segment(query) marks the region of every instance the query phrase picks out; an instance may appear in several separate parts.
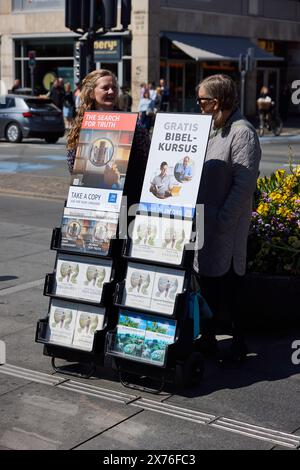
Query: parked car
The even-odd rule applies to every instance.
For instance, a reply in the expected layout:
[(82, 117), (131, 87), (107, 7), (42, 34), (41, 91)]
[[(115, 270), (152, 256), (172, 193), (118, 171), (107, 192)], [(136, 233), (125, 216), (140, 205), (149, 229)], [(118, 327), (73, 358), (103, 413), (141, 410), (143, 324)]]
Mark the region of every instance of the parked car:
[(65, 130), (63, 116), (61, 110), (56, 107), (50, 99), (16, 94), (9, 94), (5, 96), (0, 96), (0, 138), (6, 138), (9, 142), (16, 143), (21, 142), (23, 138), (36, 137), (44, 139), (48, 143), (56, 143), (60, 137), (64, 136)]

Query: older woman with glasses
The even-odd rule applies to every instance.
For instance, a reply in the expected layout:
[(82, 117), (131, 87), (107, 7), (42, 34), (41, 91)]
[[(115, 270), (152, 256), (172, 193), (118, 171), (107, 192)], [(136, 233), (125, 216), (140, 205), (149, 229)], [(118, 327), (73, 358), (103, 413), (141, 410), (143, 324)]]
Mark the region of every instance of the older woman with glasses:
[(238, 108), (236, 88), (232, 79), (225, 75), (214, 75), (206, 78), (197, 86), (197, 101), (203, 114), (212, 114), (213, 126), (210, 137), (200, 187), (198, 204), (204, 204), (204, 243), (203, 248), (195, 252), (194, 264), (196, 288), (200, 285), (202, 293), (215, 314), (213, 322), (208, 320), (200, 342), (203, 351), (218, 353), (217, 342), (215, 338), (220, 303), (223, 316), (225, 305), (226, 298), (230, 303), (230, 320), (232, 327), (233, 340), (231, 349), (232, 359), (241, 360), (246, 357), (247, 349), (244, 339), (243, 316), (243, 306), (238, 302), (239, 287), (245, 273), (247, 240), (252, 210), (252, 200), (256, 185), (261, 154), (260, 144), (255, 129), (241, 114)]

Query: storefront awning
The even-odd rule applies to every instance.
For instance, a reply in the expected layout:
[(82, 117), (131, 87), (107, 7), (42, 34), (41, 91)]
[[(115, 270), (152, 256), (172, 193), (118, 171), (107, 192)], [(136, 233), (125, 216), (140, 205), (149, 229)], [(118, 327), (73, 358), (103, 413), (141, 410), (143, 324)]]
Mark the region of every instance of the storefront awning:
[(254, 44), (250, 39), (242, 37), (235, 37), (207, 35), (197, 34), (177, 33), (164, 32), (163, 36), (169, 39), (176, 46), (189, 56), (196, 60), (209, 61), (214, 61), (227, 60), (234, 61), (239, 60), (240, 54), (246, 54), (249, 48), (254, 48), (254, 57), (256, 60), (273, 61), (283, 60), (283, 58), (275, 56)]

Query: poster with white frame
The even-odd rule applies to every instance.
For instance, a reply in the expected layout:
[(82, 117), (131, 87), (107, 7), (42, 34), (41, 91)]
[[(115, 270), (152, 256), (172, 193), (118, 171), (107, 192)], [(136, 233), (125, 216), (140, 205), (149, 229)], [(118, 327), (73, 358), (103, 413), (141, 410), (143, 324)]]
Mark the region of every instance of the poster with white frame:
[(182, 262), (184, 246), (190, 242), (192, 231), (192, 220), (187, 220), (165, 217), (160, 217), (137, 214), (132, 226), (132, 240), (130, 256), (134, 258), (141, 259), (151, 260), (169, 264), (180, 265)]
[(181, 114), (158, 113), (156, 119), (151, 141), (151, 144), (140, 202), (140, 210), (155, 213), (171, 213), (190, 218), (194, 215), (203, 167), (210, 131), (212, 119), (211, 115), (191, 114)]

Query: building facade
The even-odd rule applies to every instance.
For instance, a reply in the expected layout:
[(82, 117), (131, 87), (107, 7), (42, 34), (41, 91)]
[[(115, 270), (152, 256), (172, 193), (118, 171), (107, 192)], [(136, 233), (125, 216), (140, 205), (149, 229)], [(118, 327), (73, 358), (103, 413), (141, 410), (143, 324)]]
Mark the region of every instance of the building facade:
[[(95, 42), (95, 55), (96, 67), (109, 68), (117, 74), (120, 83), (130, 86), (135, 109), (140, 96), (140, 83), (157, 82), (161, 76), (165, 78), (171, 91), (170, 111), (195, 111), (195, 87), (199, 80), (210, 74), (222, 72), (230, 75), (241, 85), (241, 57), (250, 52), (253, 68), (246, 75), (246, 114), (255, 114), (257, 93), (263, 84), (269, 86), (277, 104), (284, 85), (300, 79), (300, 0), (235, 0), (229, 3), (218, 0), (132, 0), (132, 19), (129, 31), (124, 33), (118, 28), (112, 33), (98, 36)], [(64, 0), (0, 0), (0, 78), (9, 90), (15, 78), (20, 78), (23, 86), (30, 87), (31, 79), (28, 55), (33, 49), (36, 54), (36, 66), (34, 70), (34, 81), (36, 90), (41, 93), (46, 92), (56, 76), (60, 76), (73, 85), (76, 80), (76, 45), (79, 36), (64, 28)], [(296, 106), (291, 106), (290, 111), (297, 112)]]

